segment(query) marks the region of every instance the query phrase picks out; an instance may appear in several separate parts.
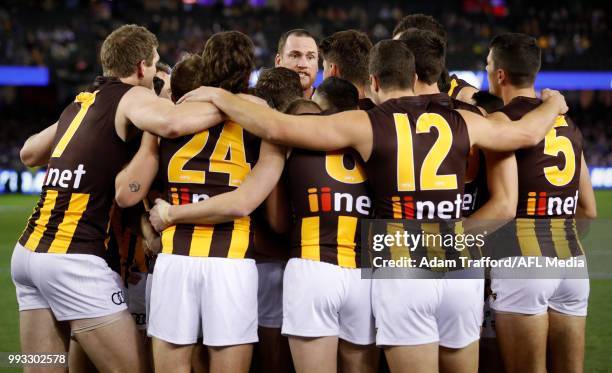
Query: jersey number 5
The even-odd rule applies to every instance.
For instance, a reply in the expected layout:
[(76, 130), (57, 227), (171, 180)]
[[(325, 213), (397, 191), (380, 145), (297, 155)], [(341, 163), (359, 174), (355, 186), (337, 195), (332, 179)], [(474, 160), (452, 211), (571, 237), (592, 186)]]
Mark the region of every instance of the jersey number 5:
[(563, 153), (565, 161), (565, 166), (561, 170), (557, 165), (543, 168), (546, 179), (553, 185), (558, 187), (567, 185), (574, 177), (576, 169), (576, 157), (570, 140), (564, 136), (557, 136), (557, 127), (567, 127), (568, 125), (564, 117), (559, 115), (556, 120), (553, 127), (546, 135), (544, 141), (544, 154), (555, 157), (558, 157), (559, 153)]

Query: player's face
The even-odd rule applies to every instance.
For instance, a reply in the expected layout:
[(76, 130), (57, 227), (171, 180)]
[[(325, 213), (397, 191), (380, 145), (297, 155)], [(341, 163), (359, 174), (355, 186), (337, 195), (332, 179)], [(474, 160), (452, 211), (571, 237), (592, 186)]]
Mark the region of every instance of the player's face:
[(159, 97), (169, 99), (171, 99), (170, 79), (170, 75), (163, 71), (159, 71), (154, 75), (164, 81), (164, 84), (160, 92)]
[(496, 71), (494, 67), (492, 56), (492, 51), (490, 50), (487, 56), (487, 63), (486, 68), (489, 87), (489, 92), (494, 95), (501, 97), (500, 87), (498, 83)]
[(146, 62), (143, 64), (143, 77), (141, 81), (141, 85), (150, 89), (154, 89), (153, 83), (153, 79), (156, 74), (156, 64), (160, 58), (157, 50), (154, 50), (154, 57), (151, 66), (147, 66)]
[(315, 41), (310, 37), (292, 35), (288, 37), (281, 55), (277, 57), (276, 67), (284, 67), (293, 70), (299, 74), (303, 90), (309, 89), (314, 83), (318, 69), (318, 48)]

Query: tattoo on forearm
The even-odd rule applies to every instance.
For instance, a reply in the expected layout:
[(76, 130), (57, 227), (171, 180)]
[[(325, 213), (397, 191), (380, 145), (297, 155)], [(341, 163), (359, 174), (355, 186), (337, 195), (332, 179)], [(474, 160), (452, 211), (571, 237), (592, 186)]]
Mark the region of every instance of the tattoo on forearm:
[(140, 189), (140, 184), (136, 182), (133, 182), (129, 184), (129, 188), (131, 192), (138, 192)]

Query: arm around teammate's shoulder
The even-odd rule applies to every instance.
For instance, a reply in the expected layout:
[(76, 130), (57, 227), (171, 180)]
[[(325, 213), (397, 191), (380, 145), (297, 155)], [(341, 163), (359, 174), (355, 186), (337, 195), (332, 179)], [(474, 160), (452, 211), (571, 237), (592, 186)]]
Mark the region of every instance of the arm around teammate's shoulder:
[(176, 105), (169, 100), (158, 97), (150, 90), (143, 87), (134, 87), (125, 94), (120, 103), (118, 109), (131, 122), (138, 128), (166, 138), (174, 138), (200, 132), (221, 123), (225, 118), (215, 106), (208, 103), (188, 103)]
[(564, 97), (557, 91), (544, 90), (542, 94), (543, 103), (525, 115), (519, 120), (511, 122), (490, 116), (486, 118), (463, 110), (457, 110), (465, 120), (470, 138), (471, 145), (476, 145), (484, 149), (495, 151), (512, 151), (520, 148), (531, 147), (536, 145), (543, 140), (546, 134), (552, 127), (557, 117), (568, 110)]
[(42, 131), (33, 135), (28, 138), (20, 150), (20, 158), (23, 164), (28, 167), (33, 167), (46, 165), (49, 161), (51, 155), (53, 142), (57, 129), (58, 124), (57, 122)]

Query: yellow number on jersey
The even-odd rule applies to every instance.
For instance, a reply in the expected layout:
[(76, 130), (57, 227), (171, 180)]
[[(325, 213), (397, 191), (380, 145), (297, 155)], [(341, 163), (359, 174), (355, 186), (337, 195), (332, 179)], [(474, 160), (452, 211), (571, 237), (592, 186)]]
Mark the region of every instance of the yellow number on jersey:
[[(243, 130), (238, 124), (231, 122), (225, 122), (223, 128), (210, 158), (209, 172), (219, 172), (229, 174), (229, 186), (239, 186), (251, 170), (251, 166), (246, 160), (243, 137)], [(184, 183), (205, 184), (206, 172), (202, 170), (191, 170), (185, 169), (186, 164), (193, 158), (202, 152), (205, 147), (209, 137), (209, 131), (204, 131), (195, 135), (173, 155), (168, 164), (168, 181), (172, 183)]]
[(204, 132), (197, 133), (172, 156), (168, 164), (168, 181), (172, 183), (184, 183), (205, 184), (205, 171), (199, 170), (188, 170), (184, 168), (187, 163), (204, 149), (209, 136), (209, 131), (202, 131)]
[(340, 182), (348, 184), (356, 184), (363, 183), (366, 179), (365, 171), (363, 166), (359, 160), (353, 156), (355, 160), (355, 166), (351, 169), (347, 169), (344, 164), (344, 157), (351, 154), (344, 151), (334, 151), (326, 153), (325, 163), (326, 171), (330, 177)]
[(414, 163), (412, 136), (409, 121), (407, 114), (394, 113), (394, 118), (397, 141), (397, 171), (398, 191), (414, 191), (416, 188), (415, 182)]
[(57, 158), (61, 156), (78, 128), (82, 122), (90, 106), (94, 103), (96, 95), (98, 91), (93, 92), (95, 93), (86, 92), (82, 92), (76, 97), (75, 102), (81, 103), (81, 107), (79, 111), (73, 119), (67, 129), (65, 133), (64, 133), (54, 149), (51, 156), (53, 158)]
[(553, 186), (563, 186), (568, 184), (574, 177), (576, 169), (576, 160), (571, 141), (566, 136), (557, 136), (557, 132), (556, 128), (569, 126), (563, 116), (558, 116), (553, 127), (545, 137), (544, 150), (544, 154), (557, 157), (559, 153), (563, 153), (565, 161), (565, 165), (562, 170), (557, 166), (544, 167), (544, 173), (546, 178)]
[(432, 127), (436, 128), (439, 136), (425, 158), (421, 168), (420, 181), (420, 190), (444, 190), (457, 189), (457, 179), (456, 174), (444, 175), (438, 175), (438, 171), (440, 166), (448, 154), (452, 145), (453, 137), (452, 131), (447, 121), (441, 115), (433, 113), (425, 113), (418, 118), (416, 126), (416, 134), (429, 133)]
[[(438, 114), (432, 113), (425, 113), (418, 118), (416, 128), (416, 134), (429, 133), (432, 127), (436, 128), (438, 132), (438, 138), (428, 153), (423, 162), (420, 175), (420, 182), (421, 190), (445, 190), (457, 188), (457, 179), (456, 174), (444, 175), (438, 175), (437, 173), (440, 166), (448, 154), (452, 145), (453, 137), (452, 131), (446, 120)], [(410, 128), (409, 120), (407, 115), (396, 113), (394, 118), (397, 140), (397, 185), (398, 191), (416, 191), (414, 167), (414, 155), (412, 135)]]
[(229, 176), (229, 186), (239, 186), (251, 170), (250, 164), (246, 160), (243, 137), (243, 129), (237, 123), (231, 122), (227, 122), (224, 126), (223, 130), (210, 158), (210, 164), (209, 171), (214, 172), (227, 173)]

